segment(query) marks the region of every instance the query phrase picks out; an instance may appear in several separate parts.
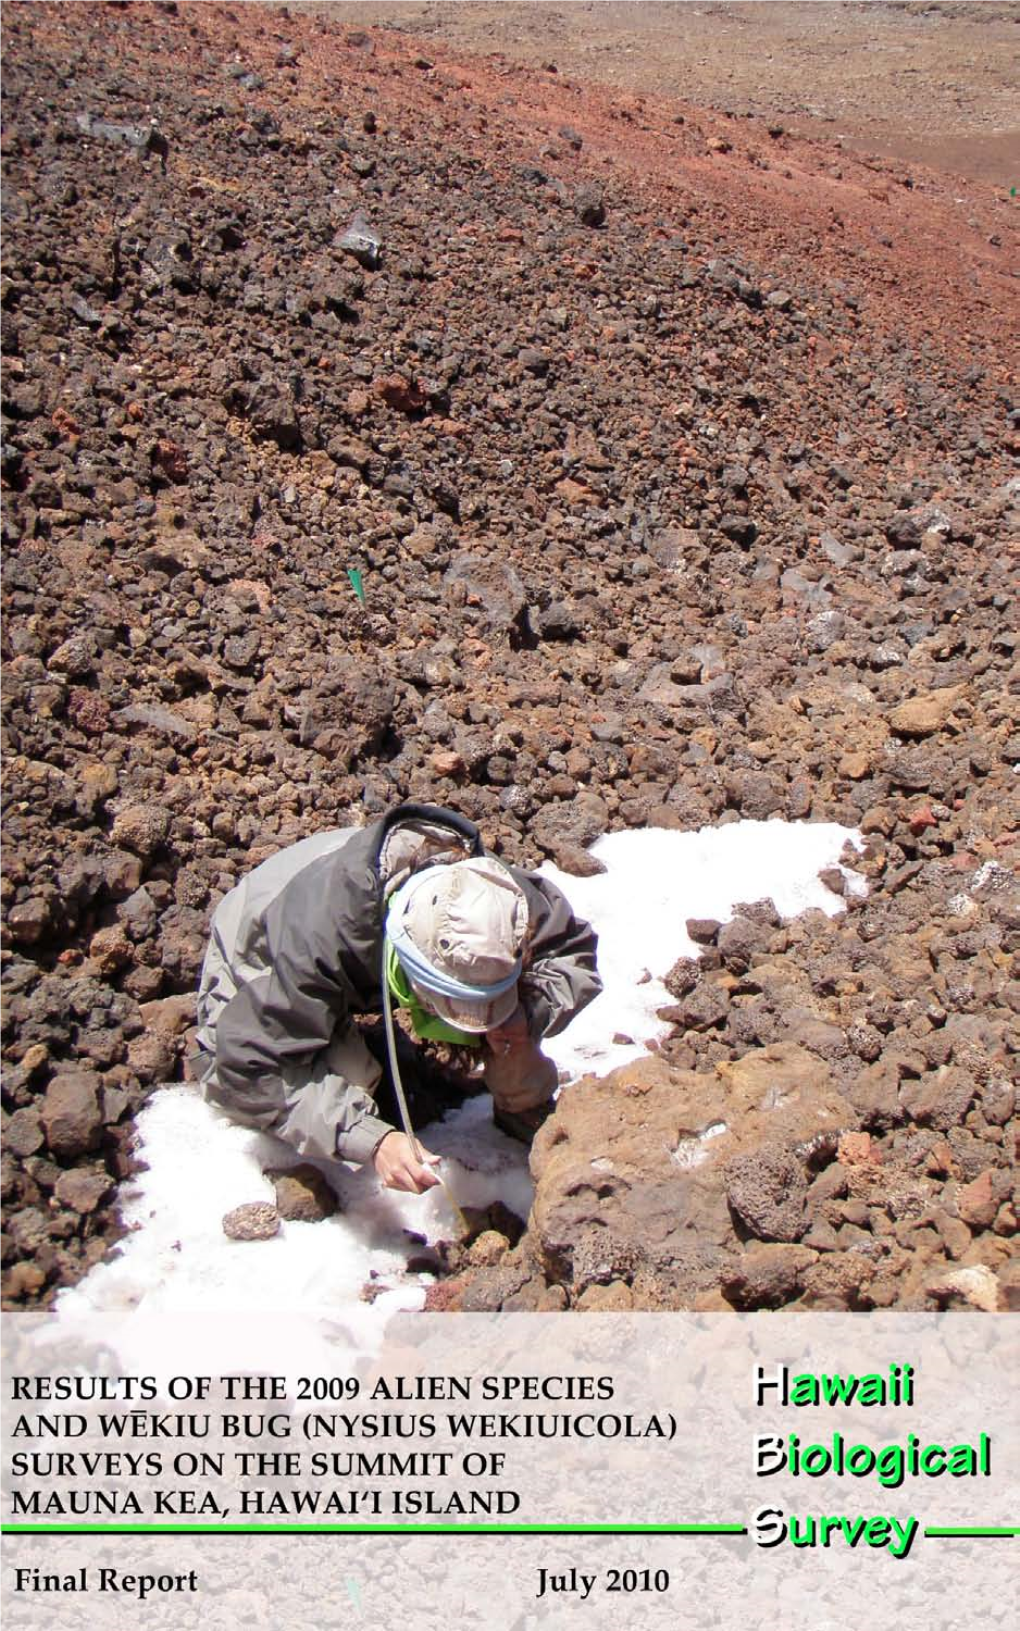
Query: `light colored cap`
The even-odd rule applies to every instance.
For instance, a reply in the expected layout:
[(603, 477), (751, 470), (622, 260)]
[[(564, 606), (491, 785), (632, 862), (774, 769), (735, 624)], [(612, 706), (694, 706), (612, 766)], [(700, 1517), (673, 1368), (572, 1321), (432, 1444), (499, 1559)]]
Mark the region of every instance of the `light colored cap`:
[(428, 868), (412, 876), (391, 898), (385, 928), (415, 994), (430, 1011), (462, 1030), (480, 1033), (496, 1027), (510, 1017), (518, 1003), (517, 985), (521, 969), (521, 950), (529, 927), (526, 895), (503, 865), (488, 856)]

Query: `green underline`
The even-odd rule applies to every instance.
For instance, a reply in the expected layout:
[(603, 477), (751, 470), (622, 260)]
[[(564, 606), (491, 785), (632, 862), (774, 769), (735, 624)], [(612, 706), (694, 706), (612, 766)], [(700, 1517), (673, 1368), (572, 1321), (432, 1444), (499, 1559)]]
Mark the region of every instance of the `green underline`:
[(102, 1534), (106, 1533), (129, 1534), (163, 1533), (188, 1534), (217, 1534), (230, 1533), (253, 1534), (309, 1533), (330, 1534), (518, 1534), (567, 1532), (577, 1534), (666, 1534), (745, 1535), (747, 1526), (736, 1524), (680, 1524), (546, 1523), (537, 1523), (514, 1525), (322, 1525), (300, 1524), (266, 1525), (109, 1525), (93, 1524), (71, 1525), (45, 1525), (1, 1524), (0, 1531), (5, 1534)]
[[(191, 1534), (242, 1534), (453, 1535), (606, 1534), (619, 1535), (642, 1534), (672, 1536), (696, 1535), (715, 1536), (748, 1534), (747, 1526), (735, 1523), (718, 1524), (537, 1522), (514, 1525), (423, 1524), (325, 1525), (301, 1524), (233, 1525), (144, 1524), (140, 1525), (96, 1524), (69, 1525), (0, 1523), (0, 1533), (16, 1535)], [(932, 1527), (924, 1528), (924, 1538), (1014, 1538), (1020, 1535), (1020, 1526)]]
[(995, 1538), (1020, 1536), (1020, 1526), (1010, 1527), (961, 1527), (957, 1528), (941, 1527), (926, 1528), (924, 1532), (926, 1538), (980, 1537)]

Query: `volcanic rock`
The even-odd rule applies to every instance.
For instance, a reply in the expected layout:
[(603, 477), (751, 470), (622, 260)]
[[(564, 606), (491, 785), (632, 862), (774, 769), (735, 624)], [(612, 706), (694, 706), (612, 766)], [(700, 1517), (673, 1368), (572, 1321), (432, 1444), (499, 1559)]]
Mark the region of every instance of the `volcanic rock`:
[(531, 836), (540, 847), (555, 857), (565, 846), (568, 853), (587, 847), (605, 831), (608, 823), (608, 808), (599, 795), (592, 793), (579, 793), (573, 800), (560, 804), (548, 804), (538, 811), (531, 825)]
[(266, 1175), (273, 1181), (276, 1194), (276, 1210), (281, 1218), (288, 1221), (317, 1222), (334, 1215), (340, 1209), (337, 1196), (320, 1171), (306, 1162), (286, 1170), (267, 1170)]
[(44, 1142), (44, 1132), (39, 1113), (33, 1108), (17, 1109), (6, 1122), (3, 1129), (3, 1141), (6, 1149), (20, 1156), (25, 1157), (32, 1155), (41, 1148)]
[(382, 238), (359, 210), (348, 227), (337, 239), (337, 246), (368, 269), (373, 270), (379, 265), (382, 246)]
[(592, 183), (577, 189), (574, 200), (574, 208), (580, 220), (588, 227), (599, 227), (604, 224), (606, 217), (606, 209), (603, 195), (600, 188)]
[(275, 1207), (266, 1203), (243, 1203), (226, 1214), (222, 1221), (223, 1229), (228, 1238), (240, 1241), (253, 1241), (271, 1238), (280, 1232), (281, 1224), (280, 1214)]
[(121, 845), (148, 860), (166, 839), (169, 831), (171, 817), (169, 812), (161, 806), (153, 804), (128, 805), (117, 811), (110, 834), (111, 843)]
[(505, 562), (472, 553), (463, 553), (454, 557), (443, 577), (444, 591), (453, 604), (476, 608), (480, 625), (495, 632), (508, 635), (521, 632), (526, 606), (526, 593), (523, 583), (512, 566)]
[(108, 1174), (75, 1169), (61, 1173), (53, 1191), (57, 1200), (62, 1204), (81, 1214), (91, 1214), (114, 1186)]
[[(853, 1110), (834, 1091), (823, 1064), (788, 1043), (749, 1055), (735, 1065), (719, 1065), (714, 1078), (672, 1069), (654, 1058), (625, 1066), (601, 1081), (587, 1080), (562, 1090), (556, 1112), (537, 1134), (531, 1158), (536, 1190), (530, 1225), (548, 1277), (570, 1287), (645, 1273), (661, 1294), (688, 1295), (720, 1283), (720, 1276), (741, 1250), (730, 1207), (730, 1182), (764, 1230), (778, 1230), (786, 1240), (800, 1231), (807, 1189), (805, 1164), (819, 1140), (854, 1122)], [(756, 1153), (767, 1139), (771, 1151), (762, 1164)], [(791, 1199), (784, 1206), (783, 1186), (791, 1186)]]
[(965, 685), (947, 687), (914, 697), (898, 706), (889, 716), (890, 728), (899, 735), (922, 737), (936, 733), (944, 727), (960, 704), (966, 690)]
[(103, 1125), (103, 1118), (99, 1095), (99, 1079), (95, 1074), (81, 1069), (56, 1075), (49, 1084), (42, 1102), (40, 1117), (48, 1148), (58, 1157), (69, 1159), (82, 1155), (98, 1144)]
[(794, 1300), (801, 1287), (804, 1271), (817, 1261), (817, 1253), (804, 1246), (779, 1244), (757, 1245), (745, 1251), (721, 1276), (721, 1286), (724, 1294), (734, 1307), (745, 1310), (779, 1307)]
[(803, 1165), (787, 1151), (765, 1146), (752, 1153), (735, 1157), (727, 1168), (727, 1200), (751, 1234), (763, 1241), (796, 1241), (803, 1232), (807, 1181)]
[(999, 1203), (995, 1191), (991, 1171), (985, 1171), (978, 1178), (958, 1189), (956, 1196), (956, 1206), (961, 1219), (975, 1229), (987, 1228), (994, 1222)]

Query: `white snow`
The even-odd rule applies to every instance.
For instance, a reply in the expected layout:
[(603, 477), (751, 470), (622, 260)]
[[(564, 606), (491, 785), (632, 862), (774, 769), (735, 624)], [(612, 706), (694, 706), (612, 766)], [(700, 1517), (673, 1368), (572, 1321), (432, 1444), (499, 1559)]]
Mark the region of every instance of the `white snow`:
[[(470, 1100), (453, 1117), (422, 1132), (423, 1143), (442, 1157), (444, 1187), (419, 1198), (382, 1191), (371, 1169), (326, 1166), (344, 1210), (332, 1219), (318, 1224), (287, 1222), (275, 1239), (256, 1243), (230, 1241), (222, 1232), (222, 1215), (240, 1203), (274, 1199), (262, 1167), (297, 1165), (295, 1154), (275, 1139), (234, 1126), (206, 1104), (192, 1087), (184, 1085), (160, 1091), (137, 1118), (140, 1153), (148, 1167), (120, 1195), (128, 1233), (118, 1254), (60, 1297), (57, 1311), (81, 1325), (94, 1315), (119, 1315), (117, 1345), (124, 1357), (144, 1342), (146, 1315), (195, 1315), (181, 1327), (194, 1366), (194, 1326), (199, 1324), (219, 1363), (251, 1364), (248, 1325), (258, 1314), (279, 1313), (281, 1347), (292, 1353), (295, 1328), (313, 1332), (322, 1321), (345, 1330), (355, 1348), (371, 1348), (392, 1312), (421, 1307), (430, 1277), (407, 1266), (426, 1246), (452, 1235), (450, 1202), (481, 1207), (498, 1198), (525, 1217), (532, 1197), (525, 1149), (493, 1129), (488, 1095)], [(785, 918), (814, 906), (833, 916), (842, 902), (818, 880), (819, 869), (837, 864), (852, 830), (830, 824), (789, 824), (773, 819), (698, 831), (636, 830), (608, 834), (592, 848), (608, 871), (584, 880), (542, 867), (599, 933), (599, 964), (606, 990), (546, 1049), (570, 1076), (609, 1070), (644, 1053), (647, 1042), (668, 1029), (654, 1014), (671, 999), (660, 981), (678, 957), (698, 952), (684, 931), (686, 918), (729, 919), (735, 905), (770, 897)], [(850, 890), (864, 890), (863, 879), (844, 868)], [(366, 1284), (379, 1289), (374, 1301), (361, 1300)]]
[[(656, 1010), (674, 1002), (661, 981), (678, 957), (699, 955), (684, 926), (688, 919), (729, 920), (736, 906), (771, 898), (781, 916), (790, 918), (814, 906), (832, 915), (843, 909), (839, 900), (818, 878), (819, 871), (836, 863), (852, 831), (832, 824), (743, 821), (688, 833), (660, 829), (623, 831), (607, 835), (591, 848), (609, 869), (606, 874), (576, 879), (547, 864), (540, 870), (565, 891), (576, 913), (592, 922), (599, 933), (599, 966), (606, 990), (546, 1050), (573, 1076), (592, 1071), (602, 1074), (645, 1053), (648, 1040), (668, 1033), (669, 1027), (655, 1019)], [(859, 875), (842, 868), (851, 889), (864, 885)], [(632, 1044), (613, 1044), (616, 1034), (633, 1037)]]

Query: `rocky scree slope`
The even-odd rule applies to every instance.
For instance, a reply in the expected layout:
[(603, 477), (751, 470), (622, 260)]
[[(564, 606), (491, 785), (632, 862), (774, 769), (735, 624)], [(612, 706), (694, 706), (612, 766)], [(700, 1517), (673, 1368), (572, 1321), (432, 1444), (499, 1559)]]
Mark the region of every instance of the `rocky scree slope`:
[(1016, 301), (999, 257), (1011, 223), (990, 191), (956, 234), (944, 182), (664, 104), (618, 100), (492, 61), (455, 62), (413, 41), (253, 7), (5, 6), (3, 355), (5, 872), (3, 880), (5, 1300), (23, 1307), (78, 1279), (118, 1235), (114, 1186), (133, 1169), (133, 1114), (180, 1066), (210, 910), (247, 868), (305, 833), (419, 798), (461, 809), (507, 857), (585, 871), (596, 836), (622, 826), (694, 827), (742, 818), (837, 819), (862, 829), (868, 898), (783, 925), (768, 902), (750, 902), (731, 925), (695, 924), (704, 955), (671, 971), (673, 1036), (647, 1065), (569, 1089), (533, 1156), (539, 1190), (529, 1231), (492, 1229), (451, 1262), (436, 1307), (1014, 1305), (1017, 982), (1015, 635), (1010, 625), (1020, 484), (1015, 475), (1017, 408), (1005, 360)]

